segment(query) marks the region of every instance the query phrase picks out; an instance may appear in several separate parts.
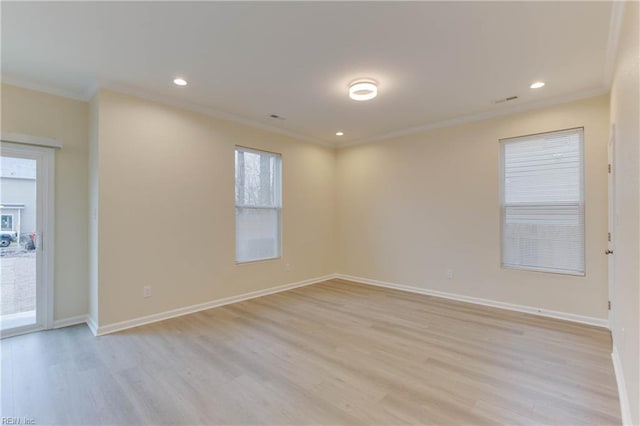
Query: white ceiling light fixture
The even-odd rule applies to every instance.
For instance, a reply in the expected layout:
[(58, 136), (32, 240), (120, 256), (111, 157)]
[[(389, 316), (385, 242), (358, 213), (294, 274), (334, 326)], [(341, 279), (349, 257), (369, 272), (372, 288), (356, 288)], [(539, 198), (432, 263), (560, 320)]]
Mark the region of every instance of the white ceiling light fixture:
[(351, 99), (358, 101), (365, 101), (373, 99), (377, 96), (377, 82), (373, 80), (369, 79), (360, 79), (352, 82), (349, 86), (349, 95)]
[(545, 83), (541, 81), (537, 81), (533, 83), (530, 86), (531, 89), (537, 89), (542, 87), (545, 86)]
[(186, 86), (188, 84), (186, 80), (182, 78), (176, 78), (173, 80), (174, 84), (175, 84), (179, 86)]
[(345, 134), (341, 131), (337, 131), (339, 132), (336, 132), (336, 136), (342, 136)]

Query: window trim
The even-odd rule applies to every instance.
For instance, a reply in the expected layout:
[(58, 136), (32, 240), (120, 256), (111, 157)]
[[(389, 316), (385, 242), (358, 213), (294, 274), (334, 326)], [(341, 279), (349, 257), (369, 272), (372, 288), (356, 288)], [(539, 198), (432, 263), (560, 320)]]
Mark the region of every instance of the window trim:
[[(587, 212), (585, 178), (586, 161), (585, 154), (585, 131), (584, 126), (580, 127), (575, 127), (552, 131), (547, 131), (506, 138), (502, 138), (498, 140), (500, 146), (499, 151), (499, 197), (500, 219), (499, 228), (500, 264), (501, 269), (534, 272), (539, 272), (567, 276), (587, 277), (587, 269), (586, 245), (587, 237), (586, 227), (587, 219)], [(578, 131), (580, 138), (579, 144), (581, 163), (579, 180), (580, 178), (581, 199), (578, 203), (568, 202), (557, 202), (558, 205), (575, 205), (582, 206), (583, 219), (582, 226), (583, 243), (582, 248), (583, 268), (582, 272), (541, 267), (529, 266), (504, 265), (504, 231), (506, 207), (504, 198), (505, 196), (505, 147), (506, 143), (516, 140), (524, 141), (530, 139), (534, 139), (542, 135), (546, 135), (568, 133), (573, 133)], [(525, 205), (532, 205), (536, 203), (528, 203)], [(553, 203), (546, 203), (542, 205), (549, 205)]]
[(4, 213), (0, 215), (1, 216), (7, 216), (11, 217), (11, 228), (9, 229), (1, 229), (1, 225), (0, 227), (0, 231), (10, 232), (15, 231), (15, 226), (14, 228), (15, 220), (14, 222), (15, 216), (13, 213)]
[[(236, 197), (235, 192), (236, 178), (235, 159), (234, 162), (234, 210), (236, 214), (234, 214), (234, 256), (236, 265), (241, 265), (278, 260), (282, 259), (284, 250), (283, 239), (283, 206), (284, 202), (283, 198), (283, 154), (271, 151), (253, 148), (241, 145), (235, 145), (234, 150), (234, 159), (238, 150), (260, 154), (269, 154), (279, 157), (279, 173), (277, 177), (278, 182), (276, 184), (279, 190), (279, 206), (275, 207), (262, 205), (252, 205), (244, 204), (240, 205), (236, 204)], [(278, 218), (277, 228), (278, 242), (278, 255), (273, 257), (267, 257), (241, 261), (237, 259), (237, 209), (240, 208), (248, 208), (255, 209), (276, 210)]]

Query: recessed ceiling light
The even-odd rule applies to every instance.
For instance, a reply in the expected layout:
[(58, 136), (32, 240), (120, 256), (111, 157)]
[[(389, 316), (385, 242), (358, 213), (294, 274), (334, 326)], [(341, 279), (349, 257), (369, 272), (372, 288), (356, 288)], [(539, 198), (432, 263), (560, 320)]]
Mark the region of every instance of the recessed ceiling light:
[(358, 101), (364, 101), (372, 99), (377, 96), (377, 84), (374, 80), (366, 79), (360, 79), (352, 82), (349, 86), (349, 95), (351, 99)]
[(545, 83), (541, 81), (539, 81), (532, 83), (530, 86), (530, 88), (535, 89), (540, 88), (546, 85), (545, 84)]
[(336, 136), (342, 136), (345, 134), (341, 131), (337, 131), (339, 132), (336, 132)]
[(179, 86), (186, 86), (188, 84), (187, 81), (182, 78), (176, 78), (173, 80), (174, 84), (175, 84)]

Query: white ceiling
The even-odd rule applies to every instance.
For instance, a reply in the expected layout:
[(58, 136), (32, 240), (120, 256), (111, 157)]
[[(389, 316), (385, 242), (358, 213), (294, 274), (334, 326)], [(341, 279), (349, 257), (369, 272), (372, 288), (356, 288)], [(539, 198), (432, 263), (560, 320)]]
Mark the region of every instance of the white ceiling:
[[(507, 109), (606, 91), (611, 44), (612, 3), (608, 2), (273, 2), (199, 2), (68, 2), (60, 3), (2, 2), (2, 80), (87, 99), (98, 86), (115, 88), (245, 122), (274, 127), (288, 133), (331, 144), (366, 141), (466, 116), (494, 114)], [(347, 83), (362, 76), (379, 81), (379, 97), (369, 102), (354, 102), (347, 97)], [(190, 84), (186, 87), (173, 86), (173, 77), (184, 76)], [(537, 79), (548, 83), (543, 89), (532, 90), (527, 86)], [(497, 105), (493, 101), (514, 95), (520, 99)], [(287, 120), (275, 120), (267, 117), (274, 112)], [(346, 133), (342, 138), (334, 135), (339, 129)]]

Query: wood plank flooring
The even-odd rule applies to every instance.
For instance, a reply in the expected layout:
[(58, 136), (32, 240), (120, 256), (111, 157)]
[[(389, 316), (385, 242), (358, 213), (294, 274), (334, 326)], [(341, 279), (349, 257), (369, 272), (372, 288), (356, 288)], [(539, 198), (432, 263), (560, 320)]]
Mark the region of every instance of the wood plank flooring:
[(490, 424), (621, 425), (619, 403), (610, 354), (610, 333), (605, 329), (430, 297), (335, 280), (205, 311), (101, 337), (93, 337), (85, 325), (3, 339), (2, 344), (1, 416), (28, 417), (40, 424), (267, 424), (271, 425), (350, 424)]

